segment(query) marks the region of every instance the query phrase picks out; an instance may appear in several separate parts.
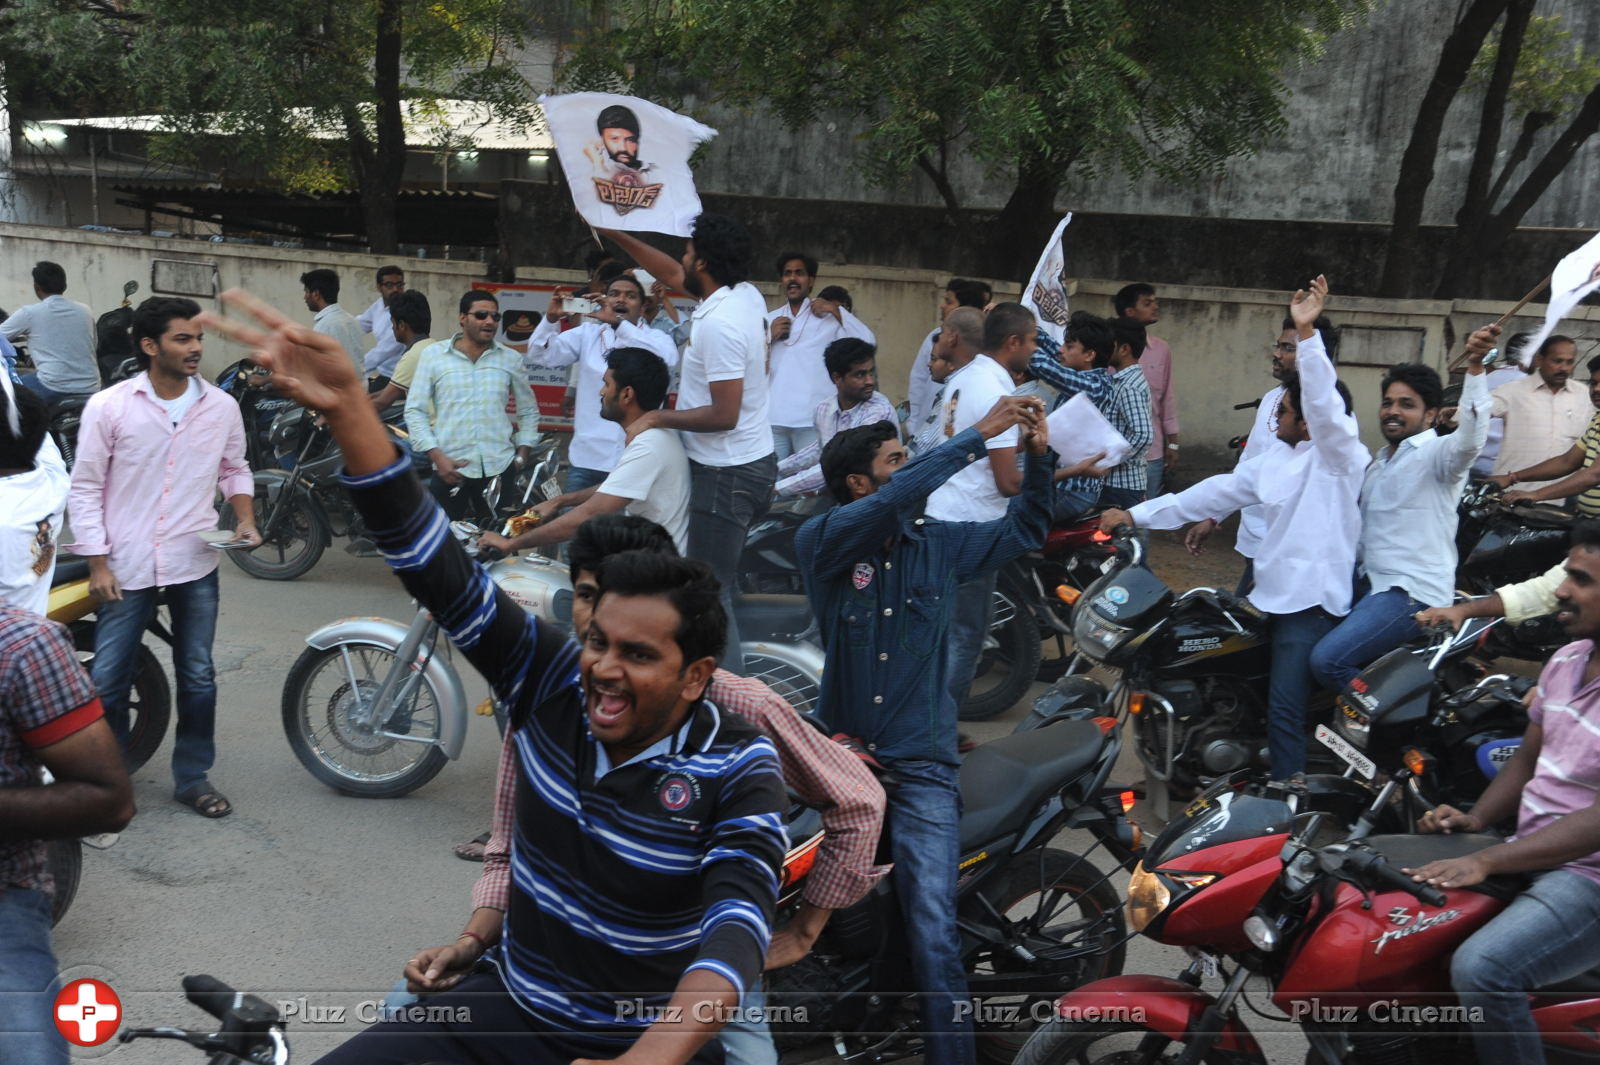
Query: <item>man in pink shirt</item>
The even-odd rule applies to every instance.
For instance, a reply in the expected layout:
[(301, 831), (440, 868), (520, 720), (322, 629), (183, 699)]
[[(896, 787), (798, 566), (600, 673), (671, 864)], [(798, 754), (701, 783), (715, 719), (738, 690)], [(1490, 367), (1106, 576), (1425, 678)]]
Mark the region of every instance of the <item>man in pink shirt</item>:
[(216, 528), (215, 494), (219, 488), (236, 513), (238, 537), (259, 545), (253, 507), (253, 478), (244, 458), (244, 429), (236, 402), (199, 376), (202, 345), (198, 305), (188, 299), (150, 298), (135, 310), (131, 334), (146, 372), (96, 394), (84, 409), (69, 499), (70, 523), (78, 541), (68, 547), (89, 560), (91, 592), (99, 602), (93, 677), (112, 730), (125, 742), (128, 730), (128, 699), (138, 645), (160, 599), (169, 606), (173, 625), (178, 718), (172, 762), (176, 799), (210, 819), (231, 813), (231, 804), (206, 779), (215, 758), (214, 734), (216, 693), (211, 654), (218, 608), (218, 554), (198, 534)]
[(1177, 469), (1179, 453), (1179, 424), (1172, 384), (1172, 355), (1168, 343), (1148, 333), (1148, 329), (1159, 321), (1159, 305), (1154, 287), (1145, 283), (1132, 283), (1116, 292), (1113, 302), (1116, 314), (1142, 325), (1147, 331), (1146, 347), (1138, 362), (1150, 390), (1154, 436), (1145, 457), (1148, 463), (1147, 486), (1148, 498), (1154, 498), (1163, 493), (1165, 473)]

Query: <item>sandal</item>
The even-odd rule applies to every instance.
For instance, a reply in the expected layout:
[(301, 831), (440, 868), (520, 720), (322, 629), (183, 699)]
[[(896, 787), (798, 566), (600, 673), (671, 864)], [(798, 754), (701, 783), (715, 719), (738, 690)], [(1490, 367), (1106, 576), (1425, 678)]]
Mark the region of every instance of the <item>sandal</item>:
[(233, 809), (230, 801), (213, 787), (208, 786), (187, 796), (181, 795), (175, 797), (176, 801), (194, 810), (202, 816), (211, 819), (224, 817), (232, 813)]
[(491, 832), (485, 831), (469, 841), (456, 845), (453, 849), (453, 853), (460, 859), (473, 862), (481, 862), (485, 860), (486, 845), (491, 837)]

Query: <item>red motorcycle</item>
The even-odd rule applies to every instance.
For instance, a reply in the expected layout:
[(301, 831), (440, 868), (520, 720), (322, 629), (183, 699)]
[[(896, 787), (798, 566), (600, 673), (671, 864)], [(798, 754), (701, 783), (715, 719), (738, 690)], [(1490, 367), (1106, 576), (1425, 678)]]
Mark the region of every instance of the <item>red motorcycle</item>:
[[(1401, 770), (1348, 834), (1335, 814), (1302, 812), (1307, 802), (1291, 789), (1254, 789), (1229, 780), (1210, 789), (1152, 843), (1129, 883), (1128, 924), (1159, 942), (1182, 946), (1194, 961), (1175, 978), (1146, 975), (1117, 976), (1085, 985), (1057, 999), (1055, 1019), (1035, 1031), (1015, 1065), (1191, 1065), (1268, 1060), (1239, 1013), (1246, 1000), (1246, 982), (1253, 976), (1267, 982), (1271, 1004), (1297, 1025), (1311, 1046), (1308, 1064), (1476, 1062), (1469, 1031), (1470, 1011), (1455, 1000), (1448, 977), (1452, 954), (1465, 940), (1503, 910), (1525, 884), (1521, 878), (1497, 877), (1475, 887), (1444, 892), (1415, 882), (1400, 870), (1473, 852), (1500, 841), (1485, 835), (1363, 835), (1407, 773)], [(1600, 1061), (1600, 973), (1599, 968), (1564, 983), (1532, 991), (1532, 1006), (1549, 1061)], [(1211, 972), (1225, 979), (1216, 996), (1201, 990), (1202, 977)]]

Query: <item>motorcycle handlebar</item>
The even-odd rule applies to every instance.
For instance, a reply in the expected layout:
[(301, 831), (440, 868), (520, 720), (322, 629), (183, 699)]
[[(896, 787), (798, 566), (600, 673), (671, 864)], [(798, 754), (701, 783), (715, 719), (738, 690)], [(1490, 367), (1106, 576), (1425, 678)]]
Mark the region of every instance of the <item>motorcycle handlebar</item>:
[(228, 1010), (239, 997), (239, 993), (219, 980), (209, 975), (192, 975), (183, 978), (182, 983), (187, 1001), (221, 1021)]
[(1415, 881), (1411, 877), (1392, 865), (1381, 855), (1373, 851), (1353, 850), (1347, 854), (1347, 862), (1357, 870), (1394, 889), (1407, 892), (1428, 905), (1443, 906), (1447, 900), (1443, 892), (1429, 885)]

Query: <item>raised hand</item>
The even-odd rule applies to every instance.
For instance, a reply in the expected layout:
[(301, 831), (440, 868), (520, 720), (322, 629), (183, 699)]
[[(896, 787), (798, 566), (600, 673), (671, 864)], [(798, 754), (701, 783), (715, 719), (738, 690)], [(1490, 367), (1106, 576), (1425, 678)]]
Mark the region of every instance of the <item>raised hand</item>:
[(204, 326), (252, 349), (250, 359), (273, 372), (273, 387), (310, 409), (330, 411), (355, 402), (369, 408), (366, 391), (343, 347), (333, 338), (297, 324), (281, 312), (240, 288), (222, 293), (222, 301), (242, 311), (259, 323), (258, 327), (205, 310), (199, 317)]
[(1315, 320), (1323, 313), (1329, 293), (1328, 284), (1324, 275), (1320, 274), (1311, 281), (1309, 290), (1304, 289), (1298, 290), (1291, 299), (1290, 308), (1290, 315), (1296, 326), (1300, 339), (1309, 339), (1315, 328)]
[(1042, 419), (1044, 408), (1042, 400), (1032, 396), (1005, 396), (1000, 398), (987, 414), (972, 426), (986, 439), (990, 439), (1028, 419), (1030, 413), (1035, 417)]
[(1495, 346), (1503, 328), (1496, 324), (1491, 324), (1473, 332), (1468, 338), (1465, 348), (1469, 363), (1476, 367), (1480, 367), (1485, 357)]

